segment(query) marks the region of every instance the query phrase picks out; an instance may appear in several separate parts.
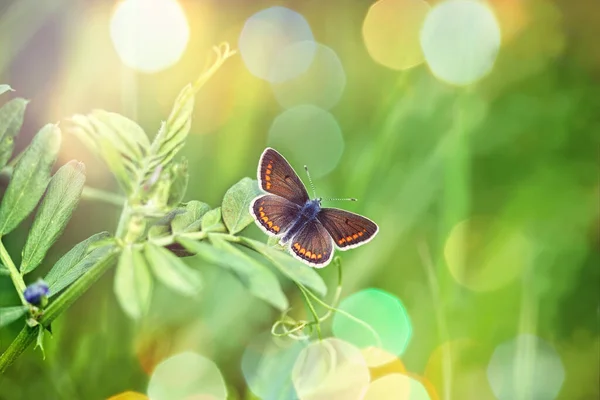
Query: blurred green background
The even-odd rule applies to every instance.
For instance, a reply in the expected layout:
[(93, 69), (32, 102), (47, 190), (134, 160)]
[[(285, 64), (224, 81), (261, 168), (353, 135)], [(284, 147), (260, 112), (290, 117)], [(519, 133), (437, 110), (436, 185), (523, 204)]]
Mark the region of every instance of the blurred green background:
[[(253, 75), (240, 55), (228, 61), (198, 94), (191, 134), (182, 155), (189, 159), (191, 178), (186, 199), (197, 199), (218, 207), (225, 191), (245, 175), (254, 178), (259, 155), (268, 144), (279, 149), (300, 173), (303, 163), (311, 167), (319, 197), (358, 197), (357, 203), (334, 204), (372, 218), (381, 227), (377, 238), (367, 245), (342, 254), (344, 277), (343, 297), (372, 286), (399, 297), (412, 321), (412, 337), (401, 359), (407, 369), (432, 383), (441, 399), (495, 399), (487, 374), (496, 347), (526, 333), (537, 336), (553, 348), (564, 369), (564, 381), (555, 395), (535, 399), (593, 400), (599, 397), (600, 224), (599, 199), (600, 79), (600, 12), (597, 0), (488, 0), (499, 25), (502, 43), (489, 72), (468, 86), (453, 85), (436, 75), (423, 59), (417, 37), (397, 41), (387, 26), (417, 33), (423, 21), (397, 25), (392, 12), (378, 24), (383, 31), (371, 33), (365, 20), (373, 1), (327, 0), (254, 1), (238, 0), (179, 0), (191, 30), (182, 57), (172, 66), (150, 74), (124, 65), (111, 41), (110, 22), (118, 2), (102, 0), (1, 0), (0, 5), (0, 83), (10, 84), (16, 91), (1, 100), (17, 95), (31, 100), (16, 150), (23, 149), (42, 125), (99, 108), (120, 113), (138, 122), (152, 136), (166, 117), (179, 90), (198, 76), (213, 45), (227, 41), (236, 49), (245, 21), (258, 11), (280, 4), (303, 15), (321, 46), (314, 53), (325, 57), (317, 69), (297, 85), (274, 84)], [(110, 272), (53, 324), (54, 338), (47, 340), (47, 360), (30, 348), (0, 379), (0, 399), (103, 399), (131, 389), (145, 394), (151, 368), (171, 355), (189, 349), (213, 359), (223, 374), (232, 398), (250, 398), (240, 366), (241, 355), (249, 342), (276, 321), (278, 312), (248, 294), (237, 280), (215, 266), (205, 265), (205, 293), (196, 301), (180, 298), (157, 285), (150, 315), (139, 325), (127, 319), (115, 301)], [(63, 235), (37, 273), (41, 276), (74, 244), (96, 232), (115, 229), (119, 210), (109, 205), (82, 201)], [(59, 164), (74, 158), (86, 162), (89, 186), (110, 190), (119, 190), (106, 168), (72, 135), (65, 134)], [(18, 260), (29, 227), (25, 225), (4, 239), (12, 256)], [(0, 307), (19, 302), (9, 278), (0, 278)], [(4, 350), (22, 327), (16, 323), (0, 331), (0, 350)], [(288, 284), (287, 293), (294, 302), (294, 313), (301, 316), (304, 310), (296, 288)], [(282, 114), (289, 103), (302, 104), (304, 95), (329, 111), (303, 106)], [(444, 376), (440, 354), (451, 354), (452, 376)], [(318, 271), (333, 289), (337, 278), (334, 268)], [(253, 225), (244, 234), (258, 238), (265, 236)], [(158, 32), (170, 32), (168, 21), (155, 27)], [(447, 378), (453, 382), (449, 392), (441, 387)]]

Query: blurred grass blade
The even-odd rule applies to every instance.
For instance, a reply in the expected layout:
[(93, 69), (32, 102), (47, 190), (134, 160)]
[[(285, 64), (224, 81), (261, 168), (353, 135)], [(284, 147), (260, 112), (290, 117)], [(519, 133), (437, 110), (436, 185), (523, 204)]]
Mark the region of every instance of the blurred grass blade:
[(234, 234), (239, 232), (252, 223), (253, 219), (249, 212), (249, 207), (253, 199), (257, 197), (260, 193), (257, 181), (246, 177), (241, 180), (230, 188), (224, 195), (222, 206), (222, 216), (225, 224), (230, 233)]
[(176, 215), (172, 221), (171, 226), (173, 233), (181, 233), (199, 231), (201, 227), (201, 221), (204, 215), (210, 210), (210, 206), (200, 201), (192, 200), (185, 205), (185, 212), (181, 214)]
[(320, 276), (314, 269), (307, 266), (284, 252), (271, 247), (264, 243), (243, 237), (239, 237), (243, 242), (250, 247), (265, 256), (276, 267), (285, 275), (294, 281), (302, 284), (312, 289), (317, 293), (322, 296), (327, 293), (327, 288), (323, 280)]
[(0, 95), (1, 95), (9, 91), (13, 91), (13, 90), (9, 85), (5, 84), (0, 84)]
[(90, 248), (92, 244), (100, 243), (110, 236), (107, 232), (102, 232), (92, 236), (76, 245), (68, 252), (59, 259), (44, 279), (49, 287), (49, 296), (53, 296), (76, 280), (108, 252), (112, 249), (112, 246), (107, 244), (103, 247), (94, 248)]
[(12, 177), (2, 201), (0, 208), (0, 235), (5, 235), (17, 227), (22, 220), (28, 216), (37, 204), (44, 192), (49, 181), (52, 167), (56, 160), (60, 146), (61, 138), (61, 133), (57, 125), (49, 124), (42, 128), (22, 155), (15, 167)]
[(117, 298), (123, 310), (132, 318), (138, 319), (146, 313), (150, 305), (152, 290), (152, 279), (145, 259), (143, 255), (140, 251), (134, 251), (131, 246), (126, 246), (119, 259), (114, 284), (114, 290)]
[(167, 206), (171, 207), (175, 207), (179, 205), (185, 196), (187, 190), (189, 178), (187, 158), (182, 160), (173, 165), (170, 171), (170, 179), (171, 181), (167, 203)]
[(13, 307), (8, 307), (0, 308), (0, 328), (1, 328), (17, 320), (26, 314), (28, 310), (28, 306), (15, 306)]
[(202, 281), (201, 274), (197, 271), (191, 268), (180, 259), (164, 248), (148, 243), (145, 245), (145, 254), (152, 270), (155, 276), (166, 286), (184, 295), (190, 296), (194, 296), (198, 294), (202, 288)]
[(73, 160), (59, 169), (51, 180), (44, 198), (38, 211), (25, 245), (20, 270), (23, 275), (32, 271), (41, 263), (49, 249), (59, 237), (68, 222), (80, 199), (85, 181), (85, 167), (83, 163)]
[(14, 140), (22, 127), (25, 111), (28, 101), (21, 98), (16, 98), (6, 103), (0, 110), (0, 169), (6, 165), (12, 154), (14, 147)]
[[(254, 296), (267, 302), (282, 311), (287, 309), (289, 305), (288, 301), (275, 274), (269, 268), (250, 256), (234, 245), (226, 241), (216, 234), (208, 236), (214, 248), (206, 244), (201, 242), (188, 241), (188, 250), (194, 250), (207, 261), (229, 269), (239, 278), (242, 283)], [(206, 258), (210, 256), (210, 260)]]

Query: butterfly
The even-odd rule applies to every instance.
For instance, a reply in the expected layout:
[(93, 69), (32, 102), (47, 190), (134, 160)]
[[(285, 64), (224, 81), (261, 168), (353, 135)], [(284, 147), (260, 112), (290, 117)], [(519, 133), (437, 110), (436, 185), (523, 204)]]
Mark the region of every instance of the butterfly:
[(257, 224), (268, 235), (280, 237), (280, 243), (286, 245), (293, 256), (308, 265), (319, 268), (327, 266), (333, 258), (334, 246), (343, 251), (360, 246), (372, 240), (378, 232), (378, 225), (363, 216), (339, 209), (321, 207), (321, 198), (310, 199), (306, 189), (296, 172), (282, 155), (272, 148), (266, 148), (260, 157), (257, 175), (260, 188), (267, 194), (256, 197), (251, 203), (249, 209)]

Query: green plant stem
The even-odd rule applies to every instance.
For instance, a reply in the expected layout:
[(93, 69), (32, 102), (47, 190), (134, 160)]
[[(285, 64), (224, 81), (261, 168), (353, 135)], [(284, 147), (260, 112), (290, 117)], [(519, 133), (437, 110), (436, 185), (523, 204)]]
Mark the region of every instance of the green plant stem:
[(11, 278), (21, 300), (22, 304), (27, 305), (28, 304), (24, 297), (24, 292), (26, 288), (23, 278), (3, 244), (0, 236), (0, 259), (4, 265), (8, 269)]
[[(44, 312), (39, 321), (45, 327), (49, 326), (52, 321), (69, 307), (74, 302), (113, 265), (118, 253), (115, 251), (110, 253), (88, 270), (84, 275), (65, 290)], [(37, 330), (26, 325), (4, 353), (0, 357), (0, 374), (4, 372), (27, 348), (32, 343), (36, 340), (37, 334)]]
[(305, 302), (305, 303), (309, 309), (314, 319), (317, 333), (319, 340), (322, 340), (322, 334), (320, 326), (320, 319), (312, 303), (309, 298), (308, 294), (306, 293), (310, 291), (304, 287), (304, 286), (297, 282), (296, 283), (302, 294), (304, 298)]

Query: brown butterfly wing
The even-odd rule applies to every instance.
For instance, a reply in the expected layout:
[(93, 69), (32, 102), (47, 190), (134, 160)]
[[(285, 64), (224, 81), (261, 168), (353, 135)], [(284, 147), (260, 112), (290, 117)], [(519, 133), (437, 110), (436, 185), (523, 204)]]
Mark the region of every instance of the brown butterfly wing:
[(323, 225), (318, 220), (314, 220), (307, 223), (290, 241), (290, 250), (293, 256), (303, 262), (313, 267), (322, 268), (329, 264), (333, 256), (334, 249), (333, 242), (331, 237)]
[(254, 218), (260, 227), (267, 233), (271, 235), (277, 235), (282, 234), (289, 229), (300, 212), (300, 207), (296, 204), (282, 197), (267, 194), (254, 199), (250, 206), (250, 213)]
[(309, 199), (309, 197), (304, 185), (294, 170), (284, 157), (272, 148), (266, 148), (259, 161), (258, 172), (258, 181), (261, 188), (265, 191), (272, 194), (280, 196), (302, 207)]
[(317, 216), (319, 220), (333, 239), (336, 246), (341, 250), (346, 250), (357, 247), (371, 240), (377, 233), (379, 228), (374, 222), (360, 215), (343, 210), (332, 208), (323, 208)]

